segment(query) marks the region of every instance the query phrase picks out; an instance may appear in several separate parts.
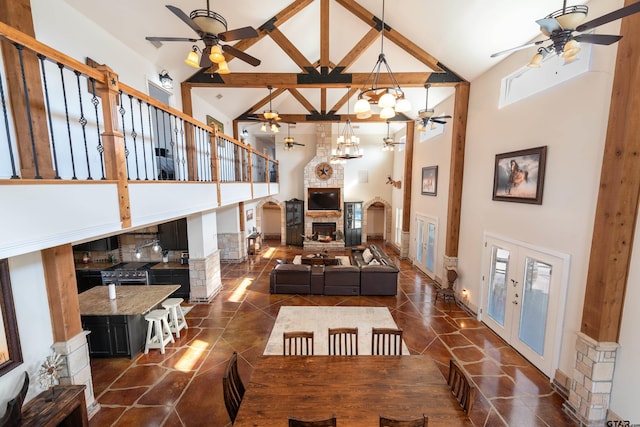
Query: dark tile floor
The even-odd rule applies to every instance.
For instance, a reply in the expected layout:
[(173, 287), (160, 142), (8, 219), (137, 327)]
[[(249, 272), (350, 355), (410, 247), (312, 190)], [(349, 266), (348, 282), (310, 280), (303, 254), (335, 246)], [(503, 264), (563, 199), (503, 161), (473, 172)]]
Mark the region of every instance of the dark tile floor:
[(430, 279), (406, 261), (395, 260), (401, 268), (398, 294), (394, 297), (354, 297), (269, 294), (269, 273), (278, 259), (289, 259), (301, 252), (300, 248), (280, 246), (267, 241), (261, 252), (241, 264), (221, 264), (223, 289), (210, 304), (196, 304), (187, 315), (189, 328), (162, 356), (157, 349), (132, 359), (96, 359), (92, 361), (94, 393), (102, 408), (90, 421), (90, 426), (229, 426), (230, 422), (223, 401), (221, 379), (227, 360), (234, 350), (239, 353), (239, 369), (245, 382), (249, 381), (255, 360), (263, 351), (280, 307), (284, 305), (326, 305), (387, 306), (396, 322), (404, 331), (404, 339), (412, 354), (429, 354), (435, 359), (443, 374), (447, 376), (449, 359), (453, 356), (461, 361), (477, 386), (478, 392), (471, 416), (474, 426), (559, 426), (572, 425), (571, 421), (562, 411), (563, 398), (554, 391), (549, 380), (481, 323), (460, 308), (440, 301), (433, 305), (433, 288)]

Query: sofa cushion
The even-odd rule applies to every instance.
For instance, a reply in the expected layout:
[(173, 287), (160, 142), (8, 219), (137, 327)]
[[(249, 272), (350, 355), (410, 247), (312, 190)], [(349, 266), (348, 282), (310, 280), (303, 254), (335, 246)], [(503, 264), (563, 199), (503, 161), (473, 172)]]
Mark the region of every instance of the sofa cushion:
[(324, 295), (359, 295), (360, 291), (360, 268), (355, 266), (339, 265), (333, 266), (326, 266), (324, 270)]

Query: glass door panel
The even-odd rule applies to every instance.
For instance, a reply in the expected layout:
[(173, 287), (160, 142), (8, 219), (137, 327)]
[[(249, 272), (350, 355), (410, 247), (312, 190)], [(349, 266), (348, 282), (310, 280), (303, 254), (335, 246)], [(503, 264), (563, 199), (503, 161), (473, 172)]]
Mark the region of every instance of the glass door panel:
[(522, 293), (522, 305), (520, 315), (519, 333), (518, 334), (519, 340), (526, 344), (538, 354), (542, 356), (544, 352), (545, 335), (551, 280), (552, 266), (548, 264), (526, 256), (525, 265), (525, 275)]
[(437, 259), (437, 234), (438, 222), (436, 218), (428, 217), (417, 213), (416, 218), (416, 238), (415, 257), (414, 264), (432, 279), (436, 277)]
[(491, 266), (489, 279), (487, 313), (491, 318), (501, 326), (505, 327), (505, 318), (507, 295), (507, 277), (509, 261), (509, 251), (495, 246), (493, 246), (491, 256)]
[(415, 260), (417, 264), (424, 264), (423, 256), (424, 250), (423, 252), (424, 246), (423, 236), (424, 230), (424, 220), (418, 218), (416, 222), (416, 251)]
[(426, 256), (425, 265), (428, 270), (434, 271), (435, 253), (435, 235), (436, 233), (435, 224), (430, 221), (427, 225), (427, 235)]

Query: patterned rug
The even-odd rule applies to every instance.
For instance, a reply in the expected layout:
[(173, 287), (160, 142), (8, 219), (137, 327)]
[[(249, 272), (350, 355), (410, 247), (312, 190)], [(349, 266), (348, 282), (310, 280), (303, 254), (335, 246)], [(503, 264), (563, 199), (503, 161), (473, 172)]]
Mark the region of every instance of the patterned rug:
[[(335, 258), (340, 260), (341, 261), (341, 265), (351, 265), (350, 258), (349, 256), (335, 256)], [(291, 263), (296, 264), (301, 264), (302, 255), (296, 255)]]
[[(280, 310), (263, 355), (283, 355), (283, 331), (314, 331), (314, 355), (328, 355), (328, 328), (347, 327), (358, 327), (358, 349), (360, 355), (371, 355), (371, 327), (396, 328), (397, 327), (387, 307), (304, 307), (282, 306)], [(409, 351), (403, 341), (403, 355), (408, 355)]]

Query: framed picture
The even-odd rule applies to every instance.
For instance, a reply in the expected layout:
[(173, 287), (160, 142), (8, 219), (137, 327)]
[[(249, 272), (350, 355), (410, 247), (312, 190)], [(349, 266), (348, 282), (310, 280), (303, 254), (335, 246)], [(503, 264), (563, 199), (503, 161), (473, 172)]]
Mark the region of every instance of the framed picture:
[(253, 219), (253, 209), (248, 209), (246, 212), (246, 220), (249, 221)]
[(426, 195), (437, 196), (437, 186), (438, 170), (438, 166), (431, 166), (422, 168), (422, 179), (421, 194)]
[(209, 115), (206, 115), (206, 121), (208, 126), (213, 127), (218, 127), (219, 132), (224, 134), (224, 124), (218, 120)]
[(542, 204), (542, 200), (544, 180), (547, 146), (542, 146), (534, 148), (506, 153), (496, 155), (495, 161), (493, 195), (493, 200), (537, 204)]

